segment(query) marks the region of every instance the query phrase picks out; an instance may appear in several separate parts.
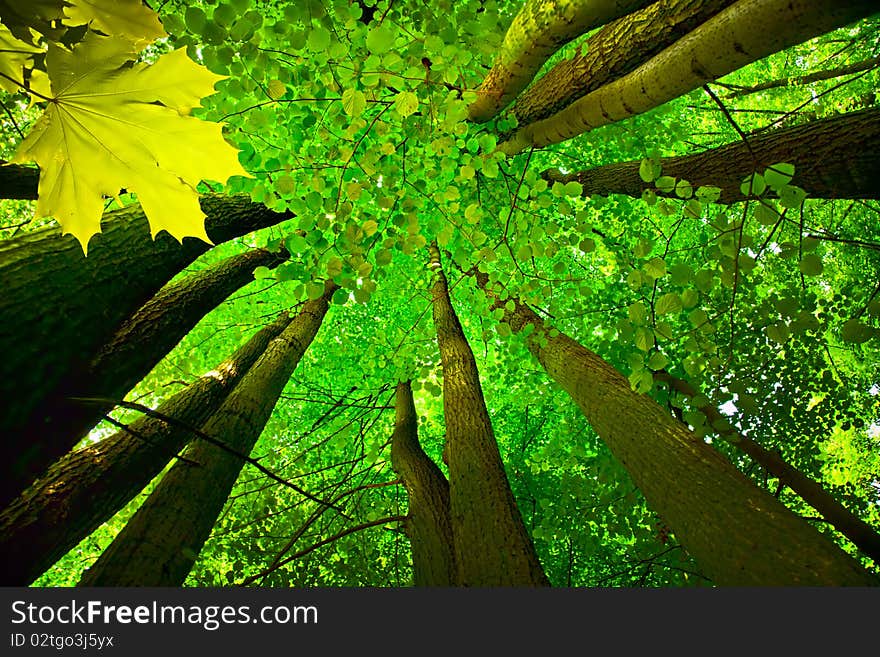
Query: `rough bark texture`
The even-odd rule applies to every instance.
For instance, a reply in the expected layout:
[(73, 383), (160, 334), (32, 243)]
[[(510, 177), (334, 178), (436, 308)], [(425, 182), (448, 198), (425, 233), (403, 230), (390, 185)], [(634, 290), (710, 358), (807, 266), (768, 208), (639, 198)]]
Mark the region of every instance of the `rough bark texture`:
[[(94, 445), (71, 452), (50, 467), (48, 472), (0, 514), (0, 585), (25, 586), (41, 575), (56, 561), (136, 496), (192, 438), (191, 431), (154, 417), (145, 417)], [(290, 323), (290, 316), (285, 315), (256, 333), (250, 340), (219, 366), (161, 404), (155, 411), (189, 426), (199, 427), (214, 413), (237, 383), (266, 349), (268, 343)]]
[(396, 389), (396, 420), (391, 447), (392, 467), (400, 477), (407, 492), (409, 513), (404, 527), (411, 543), (415, 586), (451, 586), (455, 584), (456, 573), (453, 548), (453, 537), (450, 516), (449, 483), (439, 468), (422, 449), (418, 437), (416, 412), (410, 382), (400, 382)]
[[(664, 158), (660, 160), (662, 175), (690, 181), (694, 188), (704, 185), (718, 186), (721, 190), (719, 203), (730, 204), (745, 200), (740, 186), (746, 177), (771, 165), (784, 162), (795, 165), (795, 173), (791, 183), (802, 188), (813, 198), (878, 199), (880, 193), (880, 109), (874, 108), (818, 120), (802, 125), (778, 130), (749, 138), (748, 145), (740, 141), (693, 155)], [(577, 181), (582, 185), (584, 196), (618, 194), (640, 197), (644, 190), (652, 189), (660, 195), (654, 184), (643, 181), (639, 174), (640, 161), (628, 161), (564, 175), (552, 169), (544, 174), (549, 181)]]
[(581, 45), (573, 57), (557, 64), (517, 98), (512, 110), (520, 126), (549, 117), (579, 98), (632, 71), (728, 5), (735, 0), (661, 0), (609, 24)]
[(854, 0), (844, 3), (833, 0), (739, 0), (680, 39), (631, 73), (584, 96), (553, 116), (524, 126), (498, 148), (510, 156), (530, 147), (541, 147), (561, 142), (598, 127), (646, 112), (759, 59), (870, 15), (878, 11), (877, 0)]
[[(824, 519), (850, 540), (867, 556), (880, 564), (880, 534), (867, 523), (848, 510), (839, 502), (818, 482), (812, 479), (784, 460), (778, 453), (772, 452), (753, 440), (731, 428), (726, 431), (715, 431), (719, 436), (749, 456), (770, 474), (775, 477), (820, 513)], [(671, 389), (693, 398), (698, 393), (689, 383), (663, 372), (657, 372), (654, 379), (665, 381)], [(711, 427), (727, 420), (715, 406), (708, 404), (698, 409), (705, 414)]]
[[(767, 492), (759, 488), (719, 454), (647, 396), (633, 392), (626, 378), (608, 363), (564, 334), (551, 332), (531, 309), (517, 301), (515, 312), (507, 312), (505, 319), (517, 333), (530, 323), (536, 328), (529, 340), (529, 348), (549, 374), (573, 399), (601, 438), (629, 472), (650, 506), (673, 528), (677, 538), (700, 565), (704, 573), (720, 585), (755, 586), (781, 585), (792, 586), (878, 585), (877, 580), (848, 555)], [(485, 288), (486, 277), (478, 278)]]
[(259, 266), (274, 268), (285, 260), (289, 254), (255, 249), (228, 258), (204, 270), (167, 285), (123, 323), (88, 364), (64, 378), (18, 432), (17, 445), (26, 446), (27, 461), (16, 454), (18, 468), (36, 477), (40, 475), (48, 465), (68, 452), (113, 408), (113, 404), (83, 403), (76, 398), (92, 398), (121, 399), (169, 353), (201, 319), (234, 292), (253, 281), (253, 271)]
[(443, 368), (443, 398), (446, 433), (445, 455), (449, 473), (451, 518), (458, 584), (464, 586), (540, 586), (549, 584), (534, 549), (509, 485), (484, 400), (475, 359), (450, 300), (447, 282), (440, 265), (439, 250), (431, 246), (432, 264), (437, 276), (433, 289), (433, 313)]
[(7, 199), (30, 200), (36, 200), (39, 177), (39, 168), (9, 164), (5, 162), (0, 162), (0, 198)]
[[(243, 465), (243, 461), (236, 455), (203, 440), (196, 440), (184, 453), (185, 458), (201, 465), (195, 466), (180, 461), (173, 466), (122, 531), (81, 579), (79, 586), (178, 586), (182, 585), (220, 513)], [(335, 285), (328, 284), (326, 292), (320, 299), (307, 302), (299, 314), (281, 334), (271, 342), (264, 353), (222, 405), (201, 428), (202, 432), (216, 439), (239, 454), (249, 454), (264, 428), (284, 387), (321, 325)]]
[(469, 108), (469, 119), (479, 122), (489, 121), (505, 107), (527, 86), (549, 57), (575, 37), (648, 4), (652, 0), (527, 0), (507, 31), (497, 59), (477, 90), (478, 97)]
[[(73, 372), (81, 371), (119, 327), (121, 323), (173, 277), (212, 246), (195, 238), (185, 238), (182, 244), (164, 232), (152, 240), (146, 219), (141, 209), (134, 207), (112, 212), (105, 217), (104, 232), (93, 238), (87, 259), (75, 237), (61, 235), (59, 228), (45, 228), (0, 243), (0, 279), (4, 288), (0, 301), (0, 343), (5, 357), (0, 361), (0, 425), (3, 429), (3, 447), (7, 454), (19, 453), (22, 465), (30, 463), (30, 456), (18, 433), (26, 420), (56, 387)], [(216, 244), (280, 222), (291, 216), (272, 211), (243, 197), (204, 196), (200, 204), (207, 215), (207, 233)], [(21, 467), (18, 459), (7, 457), (0, 490), (0, 505), (7, 503), (33, 479), (30, 469)]]

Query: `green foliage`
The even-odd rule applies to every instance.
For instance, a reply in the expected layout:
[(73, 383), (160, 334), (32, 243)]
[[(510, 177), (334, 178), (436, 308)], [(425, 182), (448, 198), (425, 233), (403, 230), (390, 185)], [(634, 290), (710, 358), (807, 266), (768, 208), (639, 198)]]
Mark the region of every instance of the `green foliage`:
[[(880, 523), (877, 483), (880, 304), (877, 285), (880, 257), (876, 203), (809, 199), (792, 181), (797, 171), (791, 163), (751, 163), (741, 189), (748, 202), (719, 206), (720, 190), (663, 174), (659, 160), (741, 138), (728, 117), (747, 135), (806, 103), (818, 113), (845, 111), (855, 95), (877, 88), (876, 70), (831, 92), (832, 83), (723, 99), (728, 115), (697, 93), (569, 143), (509, 159), (495, 150), (507, 118), (483, 126), (467, 123), (467, 107), (518, 5), (493, 2), (274, 2), (170, 0), (159, 9), (168, 40), (141, 55), (155, 66), (180, 48), (221, 82), (196, 113), (202, 120), (222, 123), (248, 177), (231, 177), (224, 189), (296, 216), (283, 225), (210, 250), (192, 270), (252, 246), (286, 247), (292, 258), (274, 270), (259, 268), (250, 287), (214, 310), (130, 395), (152, 405), (214, 366), (239, 342), (278, 312), (320, 295), (326, 278), (340, 285), (321, 331), (287, 388), (254, 452), (264, 466), (318, 495), (343, 497), (347, 516), (329, 510), (313, 518), (316, 506), (246, 467), (188, 582), (194, 585), (233, 585), (263, 571), (278, 554), (288, 555), (362, 522), (405, 513), (407, 496), (390, 467), (393, 389), (399, 378), (412, 378), (424, 448), (442, 468), (442, 379), (431, 316), (426, 244), (438, 241), (458, 312), (478, 361), (484, 392), (511, 485), (549, 577), (555, 585), (702, 585), (707, 581), (573, 405), (530, 356), (524, 334), (514, 332), (466, 272), (483, 271), (500, 294), (529, 302), (556, 326), (619, 368), (635, 391), (652, 396), (773, 493), (778, 483), (723, 439), (699, 409), (708, 404), (723, 410), (731, 425), (818, 480), (875, 527)], [(257, 580), (268, 586), (405, 585), (410, 582), (408, 543), (398, 524), (348, 534)], [(738, 86), (801, 73), (834, 55), (842, 37), (864, 55), (877, 29), (870, 21), (747, 67), (720, 82)], [(542, 171), (639, 160), (639, 177), (652, 187), (643, 198), (584, 196), (579, 182), (547, 184)], [(70, 585), (143, 500), (137, 499), (55, 566), (39, 583)], [(4, 86), (8, 108), (32, 122), (20, 92)], [(34, 54), (22, 47), (15, 59), (2, 60), (3, 72), (32, 65)], [(669, 389), (667, 375), (687, 381), (698, 393), (693, 399)], [(780, 498), (802, 516), (815, 514), (786, 489)], [(20, 139), (4, 124), (8, 152)], [(105, 423), (88, 438), (95, 441), (111, 430)], [(823, 524), (817, 526), (853, 550)]]

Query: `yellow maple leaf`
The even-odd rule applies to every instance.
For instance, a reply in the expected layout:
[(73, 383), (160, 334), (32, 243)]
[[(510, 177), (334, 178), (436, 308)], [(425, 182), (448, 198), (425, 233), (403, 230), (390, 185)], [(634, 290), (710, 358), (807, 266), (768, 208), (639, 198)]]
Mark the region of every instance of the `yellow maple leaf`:
[(51, 89), (46, 110), (12, 158), (13, 162), (36, 162), (40, 168), (37, 208), (37, 217), (52, 216), (87, 249), (89, 238), (99, 231), (104, 198), (117, 196), (122, 189), (135, 193), (149, 221), (153, 236), (165, 229), (178, 240), (190, 235), (208, 241), (196, 187), (201, 180), (224, 182), (232, 175), (249, 176), (237, 160), (237, 151), (222, 138), (222, 125), (188, 116), (192, 108), (199, 107), (202, 97), (215, 93), (214, 84), (224, 78), (191, 61), (183, 49), (164, 54), (152, 65), (131, 62), (131, 44), (123, 39), (109, 38), (91, 32), (71, 51), (50, 43), (47, 58), (47, 68)]
[(90, 28), (114, 36), (120, 36), (130, 39), (140, 49), (159, 38), (167, 36), (159, 20), (157, 13), (142, 3), (142, 0), (68, 0), (69, 4), (64, 10), (65, 16), (63, 23), (70, 26), (88, 24)]
[(37, 47), (16, 38), (6, 26), (0, 24), (0, 87), (12, 93), (23, 90), (24, 85), (24, 69), (32, 65), (32, 57), (34, 53), (42, 52), (42, 48)]

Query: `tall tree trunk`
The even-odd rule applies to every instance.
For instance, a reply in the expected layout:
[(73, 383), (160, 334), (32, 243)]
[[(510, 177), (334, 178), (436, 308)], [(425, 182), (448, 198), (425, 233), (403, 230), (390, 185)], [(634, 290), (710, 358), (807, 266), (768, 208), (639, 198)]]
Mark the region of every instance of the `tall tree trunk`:
[(493, 118), (505, 107), (527, 86), (549, 57), (568, 42), (586, 32), (648, 4), (653, 0), (571, 0), (565, 3), (554, 0), (526, 0), (525, 4), (513, 21), (506, 33), (498, 56), (477, 91), (478, 97), (469, 107), (469, 119), (478, 122), (484, 122)]
[(443, 370), (443, 400), (446, 429), (445, 455), (449, 469), (450, 505), (456, 566), (458, 573), (457, 584), (467, 586), (541, 586), (549, 583), (538, 559), (509, 485), (483, 396), (475, 359), (450, 300), (447, 281), (441, 267), (439, 249), (431, 245), (431, 264), (437, 276), (432, 291), (434, 317)]
[[(104, 232), (94, 237), (87, 258), (73, 235), (62, 236), (58, 228), (45, 228), (0, 243), (0, 279), (4, 287), (0, 300), (0, 343), (5, 357), (0, 360), (0, 425), (3, 429), (4, 448), (10, 448), (24, 422), (63, 380), (86, 365), (128, 317), (172, 278), (211, 246), (196, 238), (185, 238), (182, 244), (163, 231), (153, 241), (147, 221), (140, 208), (132, 207), (109, 213), (105, 218)], [(221, 243), (255, 230), (277, 224), (292, 215), (274, 212), (244, 196), (225, 197), (213, 195), (202, 197), (201, 204), (207, 215), (206, 230), (214, 243)], [(22, 481), (27, 473), (20, 471), (15, 479)], [(30, 462), (30, 455), (24, 454), (24, 463)]]
[[(720, 585), (755, 586), (780, 585), (820, 586), (839, 585), (878, 585), (877, 580), (841, 549), (749, 479), (709, 445), (697, 437), (649, 397), (633, 392), (626, 378), (611, 365), (564, 334), (549, 330), (535, 312), (514, 298), (515, 311), (505, 311), (505, 320), (517, 333), (530, 324), (536, 328), (528, 339), (528, 348), (554, 380), (569, 394), (618, 460), (624, 465), (652, 508), (671, 526), (680, 542), (697, 561), (705, 573)], [(486, 276), (477, 274), (481, 287), (488, 289)]]
[[(0, 571), (3, 585), (22, 586), (29, 584), (138, 494), (192, 438), (192, 433), (183, 426), (199, 427), (216, 411), (236, 384), (266, 349), (267, 345), (291, 322), (286, 313), (270, 325), (260, 330), (227, 360), (161, 404), (156, 410), (157, 416), (143, 418), (94, 445), (69, 453), (49, 468), (48, 472), (0, 514)], [(175, 419), (179, 424), (173, 424), (160, 419), (158, 415)]]
[(510, 156), (530, 147), (541, 147), (561, 142), (601, 126), (644, 113), (759, 59), (870, 15), (878, 11), (876, 0), (852, 0), (843, 4), (832, 0), (738, 0), (629, 74), (581, 98), (551, 117), (524, 126), (498, 148)]
[[(168, 471), (145, 502), (101, 556), (83, 575), (80, 586), (179, 586), (183, 583), (222, 509), (244, 463), (239, 456), (203, 440), (196, 440), (184, 453), (185, 458), (201, 465), (178, 462)], [(321, 325), (331, 297), (337, 286), (328, 283), (323, 297), (306, 303), (299, 314), (269, 346), (220, 407), (202, 427), (202, 432), (216, 439), (238, 454), (249, 455), (271, 415), (278, 398)]]
[(167, 285), (122, 324), (92, 360), (62, 379), (43, 402), (37, 406), (21, 427), (6, 427), (7, 443), (5, 447), (14, 471), (3, 480), (1, 501), (5, 501), (20, 493), (54, 461), (68, 452), (114, 407), (112, 403), (83, 403), (76, 398), (122, 399), (201, 319), (234, 292), (253, 280), (253, 272), (259, 265), (273, 268), (285, 260), (288, 254), (255, 249), (228, 258), (204, 270)]
[[(846, 537), (861, 551), (876, 562), (880, 564), (880, 534), (867, 523), (847, 509), (816, 481), (812, 479), (784, 460), (780, 455), (769, 450), (750, 438), (731, 428), (726, 431), (715, 430), (718, 436), (750, 457), (770, 474), (775, 477), (820, 513), (825, 520)], [(656, 372), (654, 376), (655, 380), (666, 382), (671, 389), (692, 398), (698, 393), (689, 383), (665, 372)], [(726, 419), (714, 405), (707, 404), (698, 409), (705, 414), (710, 426), (714, 427)]]
[(416, 586), (451, 586), (455, 584), (456, 573), (453, 549), (453, 537), (450, 518), (449, 484), (446, 478), (437, 466), (422, 449), (418, 439), (417, 418), (410, 382), (398, 383), (396, 390), (396, 420), (391, 446), (392, 467), (400, 477), (407, 492), (409, 513), (404, 525), (411, 544), (413, 564), (414, 582)]
[[(791, 184), (801, 187), (813, 198), (879, 199), (880, 192), (880, 109), (874, 108), (819, 120), (750, 137), (747, 144), (740, 141), (693, 155), (663, 158), (659, 162), (663, 175), (689, 181), (695, 188), (706, 184), (721, 188), (720, 204), (732, 204), (746, 199), (740, 188), (744, 178), (771, 165), (784, 162), (794, 164), (795, 172)], [(564, 175), (553, 169), (543, 175), (550, 181), (578, 181), (582, 186), (584, 196), (618, 194), (640, 197), (644, 190), (651, 189), (658, 193), (653, 182), (647, 183), (639, 176), (640, 161), (627, 161)]]
[(579, 98), (632, 71), (730, 4), (735, 0), (661, 0), (609, 24), (582, 44), (574, 56), (558, 63), (517, 98), (512, 110), (520, 126), (549, 117)]

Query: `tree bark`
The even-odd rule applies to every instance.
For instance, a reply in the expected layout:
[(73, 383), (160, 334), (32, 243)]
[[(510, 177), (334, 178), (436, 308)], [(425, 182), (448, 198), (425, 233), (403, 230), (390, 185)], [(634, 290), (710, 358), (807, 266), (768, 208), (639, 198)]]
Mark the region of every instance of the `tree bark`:
[(431, 245), (431, 265), (437, 276), (432, 290), (434, 317), (443, 370), (443, 401), (446, 430), (445, 456), (448, 464), (450, 492), (450, 504), (455, 563), (458, 572), (457, 584), (464, 586), (540, 586), (549, 584), (524, 525), (506, 475), (483, 396), (475, 359), (450, 300), (447, 281), (441, 267), (439, 249)]
[[(679, 540), (709, 577), (720, 585), (749, 586), (859, 586), (878, 585), (877, 580), (846, 553), (767, 492), (759, 488), (706, 442), (701, 440), (647, 396), (633, 392), (626, 378), (608, 363), (556, 329), (549, 329), (535, 312), (514, 298), (515, 311), (505, 311), (505, 319), (516, 333), (531, 324), (535, 329), (528, 339), (528, 348), (549, 374), (573, 399), (601, 438), (628, 471), (651, 507), (670, 525)], [(482, 288), (488, 288), (486, 275), (477, 274)]]
[(557, 64), (516, 99), (512, 111), (520, 127), (549, 117), (579, 98), (632, 71), (730, 4), (735, 0), (660, 0), (607, 25), (581, 45), (573, 57)]
[[(210, 533), (243, 466), (243, 461), (236, 455), (203, 440), (197, 440), (184, 453), (185, 459), (201, 464), (196, 467), (179, 461), (169, 471), (129, 522), (96, 562), (83, 575), (79, 586), (181, 586)], [(249, 454), (265, 426), (284, 387), (319, 329), (336, 286), (328, 283), (323, 297), (306, 303), (298, 315), (279, 336), (275, 338), (221, 406), (200, 430), (243, 456)]]
[(410, 382), (398, 383), (396, 390), (396, 420), (391, 446), (392, 467), (400, 477), (407, 492), (409, 513), (404, 525), (411, 544), (413, 564), (414, 582), (416, 586), (451, 586), (455, 584), (456, 573), (453, 546), (453, 538), (450, 515), (449, 483), (439, 468), (422, 449), (418, 437), (416, 412)]
[[(721, 431), (715, 428), (716, 434), (733, 446), (749, 456), (770, 474), (789, 488), (822, 515), (825, 520), (846, 537), (861, 551), (876, 562), (880, 564), (880, 534), (872, 527), (842, 505), (818, 482), (812, 479), (784, 460), (780, 455), (765, 448), (755, 441), (731, 428), (726, 431)], [(671, 389), (692, 398), (698, 393), (689, 383), (665, 372), (658, 372), (654, 374), (655, 380), (666, 382)], [(708, 404), (698, 409), (705, 414), (710, 426), (716, 427), (720, 422), (728, 420), (715, 406)]]
[[(167, 285), (122, 324), (90, 362), (61, 381), (24, 423), (20, 429), (10, 428), (9, 433), (18, 437), (8, 446), (17, 471), (23, 473), (27, 482), (11, 476), (3, 483), (3, 498), (19, 493), (56, 460), (73, 448), (113, 407), (112, 403), (82, 403), (79, 398), (121, 399), (171, 351), (201, 319), (234, 292), (253, 281), (253, 271), (259, 266), (274, 268), (285, 260), (289, 254), (255, 249), (228, 258), (204, 270)], [(21, 488), (10, 490), (17, 483)]]
[(596, 128), (646, 112), (759, 59), (878, 12), (876, 0), (854, 0), (844, 3), (827, 0), (738, 0), (629, 74), (586, 95), (551, 117), (524, 126), (498, 148), (510, 156), (530, 147), (541, 147), (561, 142)]
[[(96, 444), (70, 453), (51, 466), (46, 474), (0, 514), (0, 572), (3, 586), (26, 586), (137, 495), (192, 438), (192, 433), (176, 424), (170, 424), (156, 417), (145, 417)], [(267, 345), (291, 322), (286, 313), (270, 325), (260, 330), (227, 360), (161, 404), (156, 411), (185, 425), (199, 427), (216, 411), (236, 384), (266, 349)]]
[(36, 200), (39, 177), (39, 170), (35, 167), (23, 166), (0, 161), (0, 198), (6, 199), (29, 200)]
[[(59, 228), (45, 228), (0, 243), (0, 277), (5, 291), (0, 298), (0, 342), (5, 356), (0, 362), (0, 425), (3, 429), (3, 448), (16, 453), (20, 428), (61, 382), (84, 368), (125, 320), (179, 272), (211, 247), (206, 242), (186, 237), (182, 244), (163, 231), (153, 241), (144, 213), (134, 206), (107, 214), (103, 233), (94, 237), (87, 259), (75, 237), (61, 235)], [(207, 232), (216, 244), (286, 220), (292, 215), (277, 213), (242, 196), (226, 197), (205, 195), (200, 203), (207, 216)], [(3, 488), (18, 493), (30, 480), (31, 470), (7, 459)], [(23, 465), (32, 463), (27, 444), (23, 445)]]
[[(771, 165), (784, 162), (795, 165), (795, 172), (791, 184), (802, 187), (812, 198), (880, 199), (880, 118), (880, 109), (871, 108), (774, 131), (749, 138), (747, 144), (740, 141), (693, 155), (664, 158), (659, 161), (663, 175), (689, 181), (694, 188), (705, 185), (717, 186), (722, 190), (718, 203), (730, 204), (745, 200), (741, 187), (744, 178)], [(644, 190), (651, 189), (662, 196), (653, 183), (646, 183), (639, 175), (640, 161), (628, 161), (564, 175), (553, 169), (544, 174), (549, 181), (577, 181), (582, 185), (584, 196), (618, 194), (641, 197)]]
[(648, 4), (651, 0), (573, 0), (561, 3), (554, 0), (527, 0), (507, 31), (497, 59), (477, 90), (478, 98), (469, 106), (469, 118), (476, 122), (484, 122), (493, 118), (505, 107), (527, 86), (549, 57), (575, 37)]

